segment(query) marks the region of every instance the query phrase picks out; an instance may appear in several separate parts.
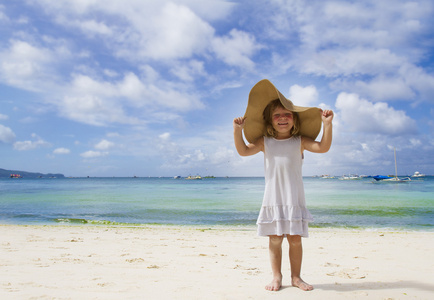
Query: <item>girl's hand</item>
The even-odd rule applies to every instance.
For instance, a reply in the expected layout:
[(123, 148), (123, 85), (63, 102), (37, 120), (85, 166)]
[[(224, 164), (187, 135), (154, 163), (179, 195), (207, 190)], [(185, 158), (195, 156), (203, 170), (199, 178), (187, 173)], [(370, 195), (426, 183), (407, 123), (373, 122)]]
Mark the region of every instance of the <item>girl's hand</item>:
[(245, 117), (238, 117), (233, 120), (233, 125), (234, 129), (241, 128), (241, 129), (244, 128), (245, 122)]
[(324, 124), (331, 124), (334, 116), (334, 114), (332, 110), (326, 110), (322, 111), (322, 120)]

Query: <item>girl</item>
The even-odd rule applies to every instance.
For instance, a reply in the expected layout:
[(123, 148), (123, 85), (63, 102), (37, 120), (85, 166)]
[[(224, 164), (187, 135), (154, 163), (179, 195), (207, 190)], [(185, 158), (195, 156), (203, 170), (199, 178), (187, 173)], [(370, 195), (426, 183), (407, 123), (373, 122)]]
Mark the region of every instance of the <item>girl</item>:
[[(333, 111), (296, 106), (282, 95), (269, 80), (262, 80), (255, 85), (250, 92), (248, 106), (244, 117), (235, 118), (233, 122), (235, 147), (241, 156), (250, 156), (262, 151), (264, 155), (265, 177), (265, 189), (262, 207), (257, 222), (259, 236), (269, 236), (269, 249), (273, 279), (265, 288), (271, 291), (277, 291), (281, 288), (282, 282), (281, 264), (282, 258), (282, 243), (285, 236), (288, 241), (292, 285), (306, 291), (313, 290), (312, 285), (304, 282), (300, 276), (302, 260), (302, 246), (301, 237), (308, 237), (308, 222), (312, 221), (312, 217), (305, 204), (304, 189), (302, 179), (302, 172), (303, 150), (319, 153), (324, 153), (329, 150), (332, 140), (332, 127)], [(323, 122), (323, 135), (320, 142), (315, 141)], [(242, 134), (243, 129), (249, 144), (245, 143)]]

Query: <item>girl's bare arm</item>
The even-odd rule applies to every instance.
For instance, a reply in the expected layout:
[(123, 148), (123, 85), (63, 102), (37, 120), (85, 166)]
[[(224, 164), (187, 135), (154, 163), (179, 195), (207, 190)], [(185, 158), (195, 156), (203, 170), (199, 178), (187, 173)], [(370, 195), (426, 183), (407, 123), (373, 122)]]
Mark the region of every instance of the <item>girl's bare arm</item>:
[(302, 147), (301, 151), (305, 150), (316, 153), (325, 153), (330, 149), (332, 141), (332, 121), (334, 116), (333, 111), (329, 110), (325, 110), (322, 112), (323, 128), (323, 134), (322, 138), (320, 142), (314, 141), (313, 139), (306, 137), (302, 136)]
[(256, 154), (264, 149), (263, 138), (258, 139), (258, 140), (253, 143), (249, 144), (246, 145), (243, 138), (242, 131), (244, 127), (245, 122), (245, 118), (243, 117), (238, 117), (233, 120), (234, 134), (234, 140), (235, 146), (239, 155), (244, 156), (250, 156)]

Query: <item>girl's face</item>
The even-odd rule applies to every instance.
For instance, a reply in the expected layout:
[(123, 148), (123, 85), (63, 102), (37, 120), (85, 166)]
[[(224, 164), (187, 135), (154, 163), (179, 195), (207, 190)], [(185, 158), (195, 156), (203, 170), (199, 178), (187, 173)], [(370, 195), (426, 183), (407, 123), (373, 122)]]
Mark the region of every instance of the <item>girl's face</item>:
[(272, 125), (278, 134), (277, 138), (281, 138), (290, 137), (290, 132), (291, 130), (294, 125), (293, 113), (290, 111), (286, 109), (281, 107), (277, 107), (272, 113)]

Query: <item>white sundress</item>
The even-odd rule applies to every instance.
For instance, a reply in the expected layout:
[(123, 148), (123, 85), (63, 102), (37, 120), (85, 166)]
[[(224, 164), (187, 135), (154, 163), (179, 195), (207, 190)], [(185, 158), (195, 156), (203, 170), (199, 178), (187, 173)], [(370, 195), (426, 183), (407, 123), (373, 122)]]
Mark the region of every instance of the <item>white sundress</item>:
[(265, 178), (265, 189), (262, 206), (257, 220), (258, 230), (258, 235), (263, 236), (276, 235), (280, 236), (285, 235), (299, 235), (303, 237), (308, 237), (308, 223), (314, 219), (306, 207), (304, 189), (302, 177), (302, 167), (303, 159), (300, 151), (301, 145), (301, 137), (293, 137), (282, 140), (278, 140), (274, 138), (264, 137), (264, 156)]

